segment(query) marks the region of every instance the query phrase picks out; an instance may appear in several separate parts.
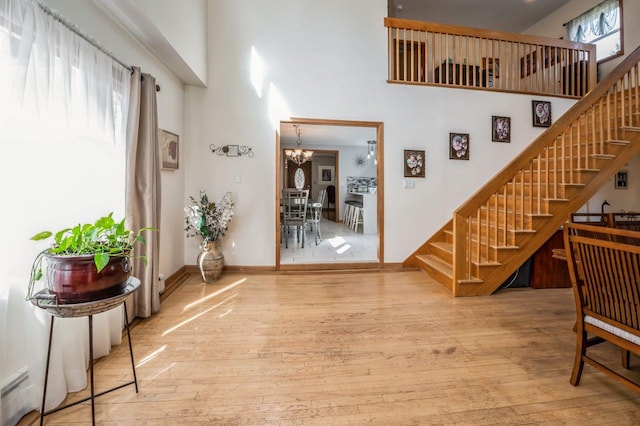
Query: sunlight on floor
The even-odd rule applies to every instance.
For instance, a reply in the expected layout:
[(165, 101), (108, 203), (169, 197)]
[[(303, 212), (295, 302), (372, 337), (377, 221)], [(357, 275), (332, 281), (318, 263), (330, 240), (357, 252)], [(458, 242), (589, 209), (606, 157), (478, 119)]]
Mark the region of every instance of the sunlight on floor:
[(247, 278), (243, 278), (213, 293), (208, 295), (188, 304), (183, 308), (183, 312), (188, 310), (193, 307), (215, 297), (216, 296), (229, 290), (237, 286), (246, 282)]
[(167, 345), (163, 345), (163, 346), (153, 352), (142, 359), (136, 366), (136, 368), (138, 368), (143, 365), (150, 361), (162, 353), (167, 347)]
[(191, 322), (196, 319), (217, 308), (223, 305), (237, 296), (237, 293), (230, 296), (224, 300), (213, 306), (199, 313), (164, 331), (160, 336), (165, 336), (170, 333)]
[(351, 248), (351, 245), (347, 244), (344, 244), (335, 251), (339, 254), (341, 254), (345, 252)]
[(327, 240), (333, 248), (338, 247), (342, 245), (346, 242), (344, 238), (340, 236), (338, 236)]

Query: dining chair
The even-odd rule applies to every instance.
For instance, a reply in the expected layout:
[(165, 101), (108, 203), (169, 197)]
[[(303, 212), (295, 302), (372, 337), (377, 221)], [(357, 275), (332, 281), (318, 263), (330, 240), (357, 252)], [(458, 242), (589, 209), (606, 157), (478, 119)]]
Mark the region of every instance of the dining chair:
[(319, 191), (317, 200), (315, 202), (308, 204), (308, 213), (307, 222), (311, 225), (312, 231), (314, 233), (315, 243), (318, 246), (318, 241), (322, 239), (320, 227), (320, 223), (322, 215), (322, 211), (326, 195), (326, 189), (323, 188)]
[(291, 226), (295, 229), (297, 238), (301, 243), (304, 249), (305, 235), (305, 230), (307, 223), (307, 211), (309, 190), (285, 189), (284, 217), (285, 245), (287, 249)]

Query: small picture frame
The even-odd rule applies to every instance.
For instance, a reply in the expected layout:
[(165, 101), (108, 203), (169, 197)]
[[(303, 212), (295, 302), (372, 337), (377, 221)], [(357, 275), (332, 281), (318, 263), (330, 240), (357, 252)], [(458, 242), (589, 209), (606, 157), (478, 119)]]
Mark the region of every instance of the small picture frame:
[(418, 177), (425, 178), (425, 150), (404, 150), (404, 177), (412, 177), (416, 178)]
[(450, 133), (449, 146), (449, 159), (462, 160), (469, 160), (469, 156), (470, 142), (469, 134), (465, 133)]
[(500, 75), (500, 58), (484, 57), (482, 59), (482, 65), (484, 70), (487, 70), (489, 75), (499, 79)]
[(161, 129), (160, 130), (159, 141), (161, 152), (161, 169), (168, 170), (177, 170), (179, 167), (179, 136), (171, 132)]
[(552, 122), (551, 107), (551, 102), (536, 100), (532, 100), (532, 109), (533, 127), (550, 127)]
[(318, 177), (320, 184), (325, 185), (335, 185), (335, 166), (318, 166)]
[(615, 178), (615, 189), (627, 189), (628, 187), (628, 171), (626, 170), (621, 170), (616, 173)]
[(498, 116), (492, 116), (492, 142), (501, 142), (510, 143), (511, 126), (510, 121), (510, 117)]

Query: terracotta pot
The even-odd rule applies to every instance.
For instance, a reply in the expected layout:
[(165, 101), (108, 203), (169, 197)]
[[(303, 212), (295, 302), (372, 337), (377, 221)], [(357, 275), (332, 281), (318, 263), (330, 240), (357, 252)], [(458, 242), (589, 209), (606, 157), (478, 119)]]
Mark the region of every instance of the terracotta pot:
[(220, 251), (216, 240), (215, 242), (206, 242), (201, 245), (202, 251), (198, 257), (197, 262), (204, 282), (214, 282), (221, 276), (224, 265), (224, 256)]
[(59, 303), (64, 304), (79, 303), (99, 300), (117, 295), (124, 291), (130, 272), (129, 257), (112, 257), (107, 265), (102, 271), (98, 272), (94, 262), (94, 255), (70, 256), (46, 255), (47, 263), (47, 280), (49, 291), (56, 294)]

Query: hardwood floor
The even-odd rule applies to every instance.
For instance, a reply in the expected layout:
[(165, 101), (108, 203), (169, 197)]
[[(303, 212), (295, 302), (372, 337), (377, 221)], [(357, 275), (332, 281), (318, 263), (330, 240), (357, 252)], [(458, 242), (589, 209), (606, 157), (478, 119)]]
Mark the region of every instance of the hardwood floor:
[[(139, 323), (132, 331), (140, 391), (137, 395), (130, 386), (97, 399), (96, 420), (99, 425), (342, 425), (536, 424), (627, 425), (640, 423), (640, 396), (586, 365), (580, 387), (568, 384), (574, 355), (574, 305), (571, 289), (509, 289), (488, 297), (452, 298), (446, 290), (421, 271), (402, 272), (246, 275), (226, 272), (217, 283), (204, 284), (194, 275), (163, 302), (161, 313)], [(103, 390), (130, 378), (130, 366), (126, 342), (96, 365), (96, 387)], [(46, 424), (89, 424), (91, 407), (86, 403), (46, 417)], [(620, 368), (620, 353), (609, 345), (598, 350), (614, 366)], [(37, 424), (37, 418), (32, 414), (20, 424)], [(88, 394), (84, 391), (67, 398), (73, 400)], [(640, 362), (634, 357), (631, 365), (637, 372)]]

